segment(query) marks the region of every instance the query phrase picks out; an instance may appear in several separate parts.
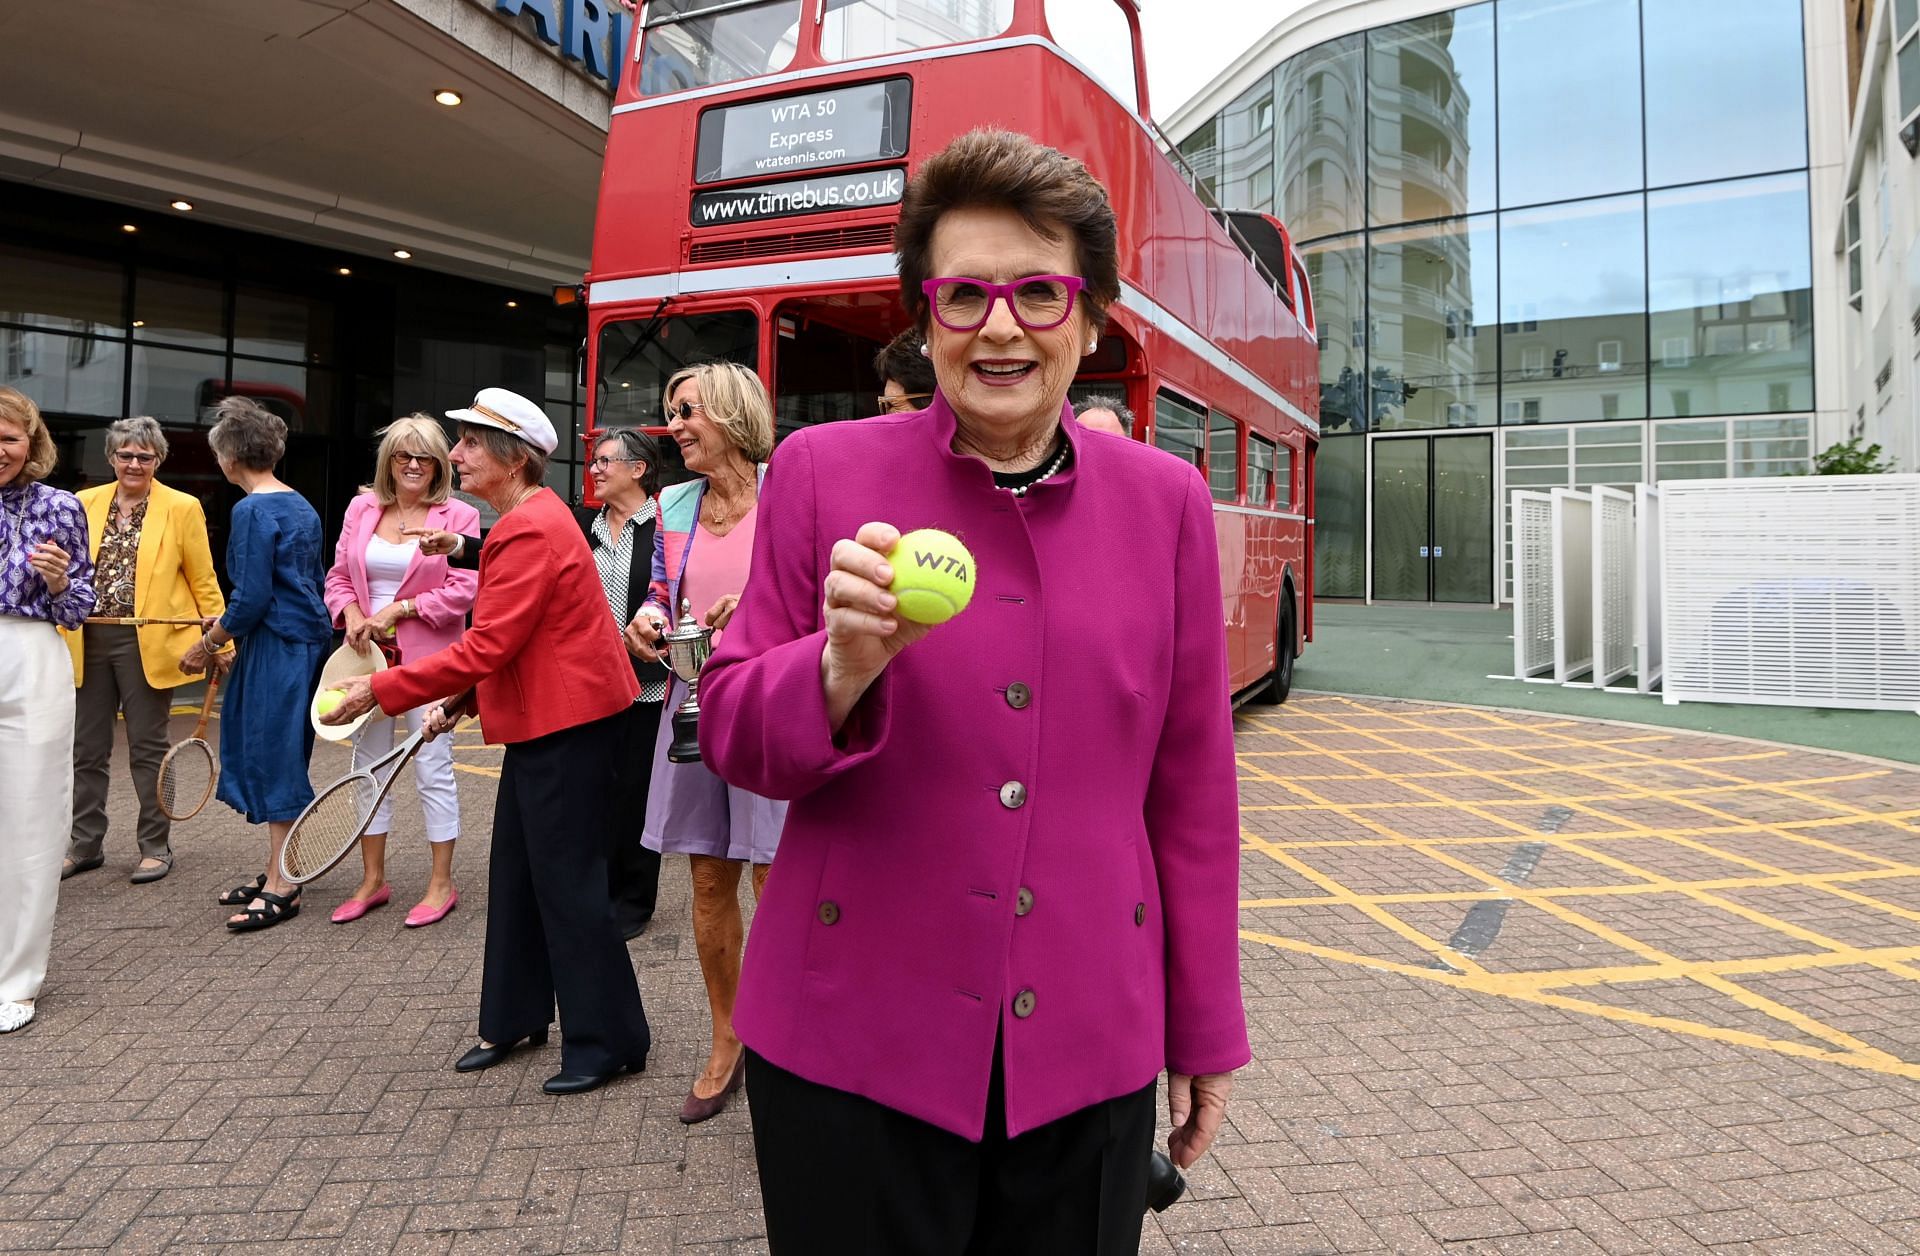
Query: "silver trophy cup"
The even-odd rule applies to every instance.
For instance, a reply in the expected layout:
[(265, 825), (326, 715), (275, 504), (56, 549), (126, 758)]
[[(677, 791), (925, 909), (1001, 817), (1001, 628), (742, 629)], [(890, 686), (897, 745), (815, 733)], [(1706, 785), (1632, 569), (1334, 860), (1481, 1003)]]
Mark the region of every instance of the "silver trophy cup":
[(698, 622), (693, 616), (690, 601), (682, 599), (679, 624), (661, 638), (670, 668), (687, 686), (687, 697), (675, 710), (671, 718), (672, 737), (667, 756), (672, 763), (699, 762), (701, 757), (697, 736), (699, 710), (697, 691), (700, 672), (711, 653), (713, 629)]

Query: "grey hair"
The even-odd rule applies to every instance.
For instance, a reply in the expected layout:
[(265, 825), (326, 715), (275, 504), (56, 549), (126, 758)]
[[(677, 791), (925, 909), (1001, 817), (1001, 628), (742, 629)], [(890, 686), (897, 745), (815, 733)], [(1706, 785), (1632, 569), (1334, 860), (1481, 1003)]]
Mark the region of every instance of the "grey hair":
[(271, 471), (285, 453), (287, 426), (284, 420), (250, 398), (232, 395), (215, 404), (208, 412), (214, 421), (207, 438), (209, 445), (218, 458), (257, 471)]
[(1103, 394), (1085, 396), (1075, 408), (1076, 416), (1092, 409), (1107, 409), (1114, 413), (1124, 426), (1130, 430), (1135, 422), (1135, 415), (1123, 400), (1116, 396)]
[(593, 447), (595, 454), (602, 445), (611, 443), (619, 446), (624, 456), (642, 461), (646, 467), (639, 482), (643, 492), (650, 497), (659, 493), (659, 469), (660, 451), (659, 442), (653, 437), (635, 428), (627, 427), (605, 428), (596, 434)]
[(109, 456), (129, 445), (145, 446), (157, 455), (155, 467), (165, 462), (169, 451), (168, 442), (159, 423), (151, 416), (134, 416), (113, 421), (105, 431), (105, 449)]
[(520, 472), (523, 482), (530, 487), (543, 483), (549, 457), (547, 453), (505, 430), (487, 424), (459, 423), (460, 436), (464, 439), (470, 437), (504, 467), (512, 468), (521, 458)]

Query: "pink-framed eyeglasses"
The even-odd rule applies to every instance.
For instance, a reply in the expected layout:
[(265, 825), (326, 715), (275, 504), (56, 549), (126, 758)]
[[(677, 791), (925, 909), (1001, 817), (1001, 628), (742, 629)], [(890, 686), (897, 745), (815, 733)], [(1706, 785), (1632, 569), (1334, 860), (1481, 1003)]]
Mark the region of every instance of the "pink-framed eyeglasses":
[(1007, 283), (992, 283), (976, 278), (942, 277), (925, 280), (921, 286), (936, 321), (947, 330), (961, 332), (976, 330), (988, 320), (995, 302), (1004, 300), (1018, 325), (1030, 331), (1048, 330), (1063, 324), (1072, 313), (1074, 303), (1085, 282), (1079, 276), (1057, 275), (1033, 275)]

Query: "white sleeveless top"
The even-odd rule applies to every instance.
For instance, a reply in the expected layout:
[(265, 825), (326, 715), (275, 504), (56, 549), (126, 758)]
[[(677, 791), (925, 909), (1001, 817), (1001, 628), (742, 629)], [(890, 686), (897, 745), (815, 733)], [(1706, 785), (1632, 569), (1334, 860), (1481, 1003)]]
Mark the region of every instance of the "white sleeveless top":
[(378, 613), (393, 602), (410, 566), (418, 543), (413, 539), (401, 544), (390, 543), (375, 534), (369, 537), (365, 560), (371, 613)]

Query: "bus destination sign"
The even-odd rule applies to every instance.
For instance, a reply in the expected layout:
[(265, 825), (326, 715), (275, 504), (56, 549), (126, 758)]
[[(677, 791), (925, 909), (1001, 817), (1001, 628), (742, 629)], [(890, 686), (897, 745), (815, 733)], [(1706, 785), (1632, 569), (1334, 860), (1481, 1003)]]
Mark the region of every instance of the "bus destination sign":
[(691, 223), (697, 227), (900, 203), (903, 197), (906, 178), (905, 167), (895, 167), (695, 192), (691, 205)]
[(701, 183), (792, 173), (905, 157), (908, 145), (911, 97), (911, 80), (901, 78), (714, 108), (700, 116), (694, 182)]

